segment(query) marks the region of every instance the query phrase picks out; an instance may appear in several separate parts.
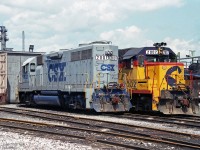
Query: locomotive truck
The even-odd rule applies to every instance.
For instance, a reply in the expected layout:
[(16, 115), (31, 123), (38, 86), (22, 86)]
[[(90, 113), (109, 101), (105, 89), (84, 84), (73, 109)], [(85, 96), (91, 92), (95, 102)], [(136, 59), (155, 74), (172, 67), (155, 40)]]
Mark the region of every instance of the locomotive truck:
[(176, 55), (170, 48), (166, 47), (166, 43), (155, 43), (153, 47), (132, 48), (122, 49), (119, 50), (119, 83), (125, 86), (131, 97), (131, 102), (135, 111), (159, 111), (165, 114), (195, 114), (199, 112), (199, 106), (198, 100), (193, 98), (190, 91), (190, 87), (186, 85), (184, 77), (184, 64), (177, 61)]
[(93, 109), (97, 112), (123, 112), (127, 111), (131, 108), (130, 97), (126, 90), (127, 89), (120, 88), (118, 84), (118, 47), (113, 45), (108, 41), (97, 41), (86, 44), (79, 44), (79, 48), (69, 49), (65, 49), (30, 58), (25, 61), (22, 66), (21, 78), (18, 87), (20, 103), (24, 103), (27, 105), (51, 105), (60, 106), (66, 109)]

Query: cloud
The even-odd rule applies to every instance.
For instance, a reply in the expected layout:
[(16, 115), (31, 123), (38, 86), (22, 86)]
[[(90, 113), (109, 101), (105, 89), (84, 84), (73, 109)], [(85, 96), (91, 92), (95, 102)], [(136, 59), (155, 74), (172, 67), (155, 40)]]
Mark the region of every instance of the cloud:
[(11, 13), (12, 9), (9, 7), (5, 5), (1, 5), (0, 3), (0, 13), (3, 14), (7, 14)]
[[(131, 26), (123, 28), (119, 28), (117, 29), (104, 32), (101, 33), (99, 37), (100, 37), (101, 40), (105, 40), (112, 41), (112, 43), (119, 46), (119, 48), (138, 47), (151, 46), (157, 41), (155, 41), (152, 39), (147, 39), (145, 38), (146, 30), (133, 25), (134, 26)], [(200, 55), (200, 51), (198, 51), (198, 50), (200, 46), (200, 42), (196, 42), (196, 40), (192, 39), (188, 40), (184, 39), (180, 39), (176, 38), (175, 39), (168, 37), (164, 38), (159, 41), (163, 41), (167, 43), (167, 47), (171, 48), (176, 54), (179, 52), (181, 53), (181, 58), (183, 58), (187, 55), (191, 54), (191, 50), (194, 51), (195, 51), (195, 56), (199, 56)]]
[[(127, 46), (132, 44), (134, 40), (141, 43), (139, 38), (142, 38), (144, 32), (138, 27), (134, 26), (124, 27), (121, 29), (113, 29), (114, 26), (124, 21), (125, 18), (131, 18), (131, 15), (137, 11), (143, 12), (156, 10), (168, 7), (179, 7), (183, 5), (183, 0), (130, 0), (119, 1), (111, 0), (78, 0), (74, 1), (68, 0), (61, 0), (57, 1), (53, 0), (15, 0), (16, 1), (1, 0), (0, 5), (0, 13), (4, 15), (0, 20), (1, 23), (7, 27), (8, 31), (9, 40), (7, 45), (17, 50), (21, 49), (20, 43), (21, 36), (21, 32), (25, 30), (26, 45), (29, 45), (29, 42), (35, 42), (33, 44), (37, 45), (38, 50), (47, 47), (58, 45), (58, 47), (63, 47), (67, 45), (73, 45), (75, 46), (82, 41), (91, 41), (99, 38), (104, 38), (104, 34), (113, 40), (117, 42), (117, 38), (114, 37), (114, 34), (120, 36), (121, 44)], [(125, 36), (125, 38), (130, 40), (126, 42), (122, 36)]]
[(168, 47), (169, 47), (177, 54), (179, 51), (181, 54), (181, 58), (185, 58), (187, 54), (188, 55), (190, 54), (191, 56), (191, 52), (189, 51), (193, 50), (191, 51), (195, 51), (195, 56), (199, 56), (200, 54), (199, 50), (198, 50), (200, 46), (200, 42), (196, 42), (195, 40), (191, 39), (192, 40), (178, 39), (173, 39), (168, 37), (163, 40), (167, 43)]
[(139, 1), (135, 1), (134, 3), (134, 0), (132, 4), (136, 4), (134, 5), (139, 7), (135, 8), (138, 10), (145, 11), (150, 11), (162, 8), (164, 8), (172, 6), (179, 7), (185, 4), (184, 3), (182, 0), (168, 0), (170, 1), (162, 0), (150, 0), (152, 1), (145, 0), (141, 0)]
[(70, 11), (77, 11), (82, 10), (95, 13), (96, 11), (96, 14), (102, 14), (112, 12), (120, 12), (123, 10), (129, 10), (133, 11), (137, 10), (144, 11), (149, 11), (159, 9), (164, 7), (168, 7), (172, 6), (175, 7), (179, 7), (183, 5), (185, 1), (181, 0), (150, 0), (152, 1), (146, 0), (123, 0), (125, 1), (107, 0), (78, 0), (74, 1), (68, 0), (61, 0), (57, 1), (53, 0), (42, 0), (44, 1), (38, 0), (33, 0), (35, 1), (29, 0), (17, 0), (13, 1), (5, 0), (1, 0), (0, 5), (4, 5), (13, 8), (11, 9), (25, 10), (40, 11), (48, 13), (57, 13), (64, 8), (65, 8)]
[(100, 35), (100, 39), (105, 40), (112, 41), (114, 45), (115, 44), (117, 45), (121, 48), (129, 47), (134, 46), (132, 45), (138, 46), (143, 43), (141, 42), (143, 38), (144, 31), (138, 27), (136, 26), (128, 26), (130, 27), (121, 28), (105, 32), (101, 33)]

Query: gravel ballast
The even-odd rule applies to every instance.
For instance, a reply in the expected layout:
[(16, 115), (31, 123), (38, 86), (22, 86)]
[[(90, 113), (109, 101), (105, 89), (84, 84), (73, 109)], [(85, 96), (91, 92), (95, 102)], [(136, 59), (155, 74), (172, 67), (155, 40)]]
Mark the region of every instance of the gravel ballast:
[(29, 150), (56, 150), (54, 149), (63, 150), (85, 150), (90, 150), (94, 149), (89, 146), (80, 145), (80, 144), (64, 142), (59, 140), (36, 137), (32, 135), (26, 135), (26, 133), (22, 134), (20, 133), (16, 133), (4, 131), (0, 131), (0, 149), (5, 150), (16, 150), (20, 149), (20, 150), (24, 149)]
[[(54, 149), (65, 149), (69, 150), (73, 149), (82, 149), (86, 150), (95, 149), (99, 149), (98, 147), (94, 147), (85, 143), (81, 144), (80, 143), (72, 142), (69, 140), (61, 140), (53, 139), (46, 137), (42, 137), (34, 135), (29, 134), (17, 133), (10, 131), (1, 130), (1, 126), (0, 129), (0, 149)], [(2, 105), (0, 106), (13, 108), (35, 110), (43, 112), (48, 112), (58, 114), (64, 114), (78, 118), (80, 117), (87, 118), (95, 119), (99, 120), (103, 120), (112, 122), (116, 122), (125, 124), (141, 126), (145, 126), (157, 129), (165, 129), (165, 130), (181, 132), (193, 134), (200, 135), (200, 131), (197, 129), (185, 127), (179, 128), (176, 126), (171, 125), (163, 123), (155, 123), (144, 121), (133, 120), (122, 118), (113, 117), (101, 115), (87, 115), (75, 113), (71, 113), (59, 111), (31, 108), (19, 107), (16, 105)], [(36, 121), (36, 122), (51, 123), (53, 124), (69, 126), (68, 124), (62, 122), (50, 121), (45, 120), (37, 118), (32, 118), (32, 117), (14, 114), (4, 113), (6, 112), (1, 112), (0, 115), (1, 118), (10, 118), (19, 120)], [(171, 146), (169, 149), (173, 149)]]

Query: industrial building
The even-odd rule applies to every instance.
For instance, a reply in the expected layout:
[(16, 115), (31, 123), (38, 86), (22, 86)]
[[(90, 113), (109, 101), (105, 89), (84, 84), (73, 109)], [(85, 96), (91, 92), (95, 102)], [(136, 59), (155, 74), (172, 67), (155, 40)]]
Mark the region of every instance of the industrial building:
[(30, 45), (29, 50), (30, 51), (25, 51), (24, 40), (24, 30), (22, 33), (22, 51), (13, 51), (13, 48), (7, 48), (6, 46), (6, 42), (9, 40), (7, 36), (7, 31), (8, 31), (5, 26), (0, 26), (0, 41), (1, 45), (0, 56), (0, 104), (11, 103), (18, 103), (18, 95), (17, 86), (18, 88), (19, 75), (21, 70), (21, 66), (24, 61), (29, 58), (35, 56), (41, 55), (42, 53), (37, 52), (33, 52), (34, 46), (35, 45)]
[(9, 103), (18, 103), (18, 93), (17, 89), (18, 85), (20, 70), (21, 72), (21, 67), (24, 61), (29, 58), (32, 57), (37, 56), (42, 54), (37, 52), (32, 52), (14, 51), (0, 51), (0, 104)]

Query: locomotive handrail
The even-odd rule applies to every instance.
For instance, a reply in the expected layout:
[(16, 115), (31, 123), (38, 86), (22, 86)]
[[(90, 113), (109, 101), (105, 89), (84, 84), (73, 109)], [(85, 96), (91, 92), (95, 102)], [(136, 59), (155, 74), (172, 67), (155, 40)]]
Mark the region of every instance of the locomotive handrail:
[(100, 73), (97, 74), (98, 78), (98, 89), (100, 89)]
[[(130, 93), (132, 93), (132, 92), (132, 88), (130, 86), (130, 89), (127, 85), (127, 73), (122, 73), (123, 77), (123, 80), (125, 84), (123, 85), (125, 85), (125, 89), (127, 89), (128, 95), (129, 93), (130, 95), (130, 97), (132, 100), (132, 94), (131, 95)], [(128, 92), (130, 91), (131, 91), (131, 92)]]
[[(56, 81), (49, 82), (48, 80), (49, 84), (47, 85), (46, 86), (47, 89), (47, 86), (51, 86), (52, 89), (55, 86), (60, 87), (60, 85), (62, 85), (64, 89), (64, 82), (60, 81), (59, 80), (59, 75), (61, 72), (56, 73), (58, 74), (53, 73), (36, 74), (32, 75), (28, 74), (24, 74), (20, 75), (22, 76), (26, 79), (28, 80), (22, 80), (20, 83), (20, 84), (25, 83), (29, 83), (29, 86), (32, 88), (36, 86), (37, 87), (45, 88), (42, 86), (37, 84), (36, 81), (37, 75), (39, 78), (40, 83), (42, 79), (43, 81), (43, 79), (40, 78), (45, 75), (46, 76), (48, 76), (48, 74), (51, 76), (52, 75), (54, 75), (56, 79)], [(78, 75), (83, 76), (81, 75), (86, 75), (86, 77), (84, 78), (86, 78), (85, 82), (80, 84), (76, 83), (76, 85), (81, 85), (81, 87), (86, 88), (89, 80), (89, 74), (87, 73), (70, 74), (66, 74), (66, 72), (62, 72), (64, 75), (64, 77), (76, 75), (76, 76)]]
[(89, 74), (88, 73), (84, 73), (86, 76), (86, 80), (84, 86), (85, 84), (84, 88), (84, 92), (86, 92), (87, 85), (89, 80)]
[[(63, 72), (51, 73), (36, 74), (32, 75), (28, 74), (22, 74), (22, 76), (26, 76), (24, 77), (28, 79), (26, 80), (22, 80), (22, 83), (29, 83), (28, 87), (32, 88), (36, 87), (41, 89), (41, 91), (44, 87), (46, 89), (48, 86), (52, 88), (54, 88), (56, 86), (58, 88), (61, 86), (59, 85), (65, 86), (62, 84), (64, 83), (59, 81), (59, 77), (60, 73), (63, 73), (65, 78), (66, 76), (67, 78), (74, 75), (77, 76), (81, 75), (86, 75), (86, 79), (85, 82), (80, 84), (76, 82), (74, 85), (82, 85), (80, 86), (84, 88), (84, 92), (86, 89), (88, 84), (92, 89), (94, 83), (96, 82), (95, 79), (94, 79), (92, 83), (88, 83), (89, 79), (89, 74), (87, 73), (70, 74), (66, 74), (66, 71)], [(117, 77), (117, 74), (113, 74), (111, 75), (108, 73), (97, 73), (98, 81), (98, 89), (102, 88), (101, 87), (100, 85), (106, 81), (102, 82), (101, 81), (101, 74), (106, 74), (108, 76), (113, 76), (113, 78)], [(44, 86), (43, 86), (37, 83), (43, 82), (42, 76), (47, 76), (49, 75), (52, 79), (51, 78), (52, 82), (48, 81), (48, 77), (46, 80), (50, 83)], [(126, 78), (127, 74), (125, 73), (123, 73), (124, 75), (123, 79), (126, 86), (127, 83)], [(54, 80), (54, 76), (55, 78), (57, 80)], [(54, 75), (53, 79), (52, 76), (52, 75)], [(37, 79), (38, 77), (38, 81)]]
[[(49, 85), (52, 88), (56, 86), (57, 87), (64, 86), (63, 84), (64, 82), (59, 81), (59, 74), (62, 72), (57, 72), (57, 74), (53, 73), (36, 74), (32, 75), (28, 74), (22, 74), (22, 76), (23, 76), (28, 80), (22, 80), (22, 83), (29, 83), (29, 85), (31, 88), (38, 87), (42, 88), (42, 89), (46, 87), (46, 89)], [(85, 90), (87, 86), (87, 85), (90, 85), (90, 89), (93, 86), (94, 82), (90, 84), (89, 84), (88, 83), (89, 79), (89, 74), (87, 73), (68, 74), (65, 73), (67, 72), (63, 72), (64, 76), (65, 77), (74, 76), (72, 75), (79, 76), (86, 75), (85, 80), (86, 78), (85, 82), (80, 84), (76, 82), (76, 83), (73, 84), (80, 85), (84, 88), (84, 92)], [(46, 80), (50, 83), (48, 84), (44, 87), (44, 86), (38, 84), (38, 83), (43, 82), (42, 76), (48, 76), (48, 75), (52, 77), (53, 74), (56, 80), (54, 80), (54, 77), (51, 82), (47, 80), (49, 79), (47, 78)], [(117, 74), (113, 74), (111, 75), (107, 73), (97, 73), (98, 81), (98, 88), (102, 87), (100, 85), (105, 82), (101, 82), (101, 74), (106, 74), (108, 76), (113, 76), (113, 79), (116, 75), (117, 77)], [(124, 75), (123, 79), (126, 86), (127, 83), (126, 78), (127, 74), (125, 73), (123, 73)], [(36, 79), (37, 77), (38, 79), (38, 80)]]
[[(108, 85), (108, 76), (113, 76), (113, 78), (116, 76), (118, 76), (118, 74), (114, 74), (104, 73), (98, 73), (97, 72), (96, 77), (98, 77), (98, 88), (100, 88), (101, 83), (106, 83), (104, 81), (101, 81), (101, 74), (104, 74), (102, 75), (106, 74), (107, 76), (107, 81), (106, 82)], [(118, 80), (118, 77), (117, 78)], [(94, 83), (94, 80), (93, 81)]]

